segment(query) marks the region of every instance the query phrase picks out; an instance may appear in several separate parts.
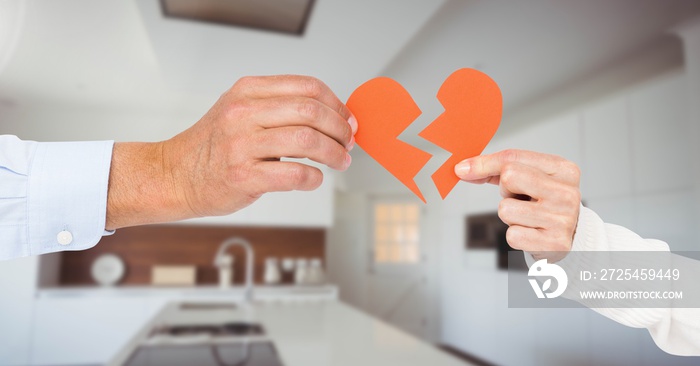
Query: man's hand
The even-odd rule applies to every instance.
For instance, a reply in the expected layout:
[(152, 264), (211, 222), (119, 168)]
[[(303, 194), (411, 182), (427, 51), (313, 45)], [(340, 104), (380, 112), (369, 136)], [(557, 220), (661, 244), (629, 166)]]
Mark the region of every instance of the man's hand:
[[(570, 250), (577, 223), (581, 199), (579, 187), (580, 171), (576, 164), (557, 156), (521, 150), (506, 150), (494, 154), (475, 157), (464, 161), (456, 165), (455, 172), (464, 181), (478, 184), (489, 183), (499, 185), (503, 199), (499, 204), (498, 215), (509, 227), (506, 234), (507, 241), (511, 247), (529, 252), (538, 257), (542, 255), (555, 261), (561, 259)], [(537, 252), (562, 252), (549, 255)]]
[(301, 163), (280, 161), (281, 157), (308, 158), (337, 170), (346, 170), (352, 161), (348, 152), (353, 146), (357, 123), (349, 110), (324, 83), (314, 78), (301, 76), (244, 77), (221, 96), (211, 109), (192, 127), (169, 140), (155, 144), (134, 143), (116, 144), (114, 149), (108, 197), (107, 229), (195, 217), (229, 214), (249, 205), (265, 193), (275, 191), (314, 190), (322, 183), (323, 175), (319, 169)]

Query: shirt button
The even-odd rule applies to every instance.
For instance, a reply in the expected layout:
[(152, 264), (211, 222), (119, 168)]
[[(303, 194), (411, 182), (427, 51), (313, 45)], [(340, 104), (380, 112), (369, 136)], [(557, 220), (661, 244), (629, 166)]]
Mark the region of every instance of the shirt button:
[(58, 233), (57, 238), (58, 243), (62, 245), (67, 245), (72, 243), (73, 238), (72, 234), (68, 231), (65, 231), (65, 230)]

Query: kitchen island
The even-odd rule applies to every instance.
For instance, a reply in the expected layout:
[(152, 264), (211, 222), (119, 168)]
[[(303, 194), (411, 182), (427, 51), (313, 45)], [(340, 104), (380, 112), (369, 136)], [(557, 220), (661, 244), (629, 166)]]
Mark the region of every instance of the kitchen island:
[[(204, 285), (193, 287), (165, 287), (141, 286), (97, 287), (93, 286), (44, 288), (37, 292), (33, 308), (33, 321), (30, 358), (25, 364), (31, 366), (54, 365), (104, 365), (110, 360), (148, 323), (170, 303), (175, 302), (195, 303), (218, 302), (240, 302), (244, 300), (245, 289), (241, 286), (222, 288)], [(254, 296), (257, 303), (307, 303), (337, 300), (338, 290), (334, 285), (311, 286), (284, 286), (254, 286)]]
[[(172, 302), (164, 308), (124, 346), (110, 362), (109, 366), (126, 365), (195, 364), (199, 366), (214, 365), (272, 365), (297, 366), (417, 365), (465, 365), (465, 363), (401, 331), (336, 300), (297, 303), (257, 302), (252, 305), (220, 302), (196, 303)], [(227, 342), (224, 337), (208, 337), (195, 331), (178, 338), (163, 337), (156, 334), (164, 329), (189, 329), (198, 330), (214, 328), (225, 324), (252, 324), (259, 327), (258, 331), (247, 335), (227, 337), (234, 342)], [(257, 361), (241, 362), (249, 353), (253, 354), (258, 351), (244, 350), (245, 346), (260, 350)]]

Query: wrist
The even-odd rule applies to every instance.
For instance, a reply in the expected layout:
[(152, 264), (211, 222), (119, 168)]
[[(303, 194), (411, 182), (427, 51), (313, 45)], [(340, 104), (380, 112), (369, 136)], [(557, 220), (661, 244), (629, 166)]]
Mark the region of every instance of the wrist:
[(123, 227), (171, 221), (192, 217), (182, 205), (178, 195), (171, 168), (166, 157), (166, 142), (154, 143), (115, 143), (113, 152), (108, 191), (106, 229), (111, 230)]
[(195, 171), (195, 167), (190, 161), (189, 155), (198, 147), (187, 145), (189, 140), (183, 133), (160, 143), (160, 151), (162, 171), (162, 176), (165, 183), (167, 195), (167, 200), (172, 210), (178, 213), (177, 220), (204, 216), (194, 209), (192, 202), (192, 193), (188, 191), (193, 189), (195, 181), (191, 178)]

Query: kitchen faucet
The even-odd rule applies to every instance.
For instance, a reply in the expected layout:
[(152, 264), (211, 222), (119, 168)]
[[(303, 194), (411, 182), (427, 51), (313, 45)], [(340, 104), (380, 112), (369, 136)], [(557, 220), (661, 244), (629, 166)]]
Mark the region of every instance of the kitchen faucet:
[(253, 276), (254, 252), (250, 242), (240, 237), (233, 237), (225, 240), (220, 246), (214, 258), (214, 265), (220, 268), (220, 277), (222, 268), (227, 265), (225, 260), (223, 260), (227, 249), (232, 246), (239, 246), (243, 247), (246, 253), (246, 266), (244, 298), (244, 302), (249, 303), (253, 301)]

